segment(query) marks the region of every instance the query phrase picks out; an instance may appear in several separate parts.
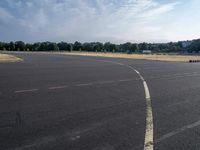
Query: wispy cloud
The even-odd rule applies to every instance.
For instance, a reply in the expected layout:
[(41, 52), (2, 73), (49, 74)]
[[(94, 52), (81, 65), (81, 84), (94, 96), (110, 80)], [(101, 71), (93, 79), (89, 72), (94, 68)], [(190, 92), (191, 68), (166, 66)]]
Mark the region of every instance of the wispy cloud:
[(0, 7), (0, 23), (9, 23), (7, 22), (11, 21), (11, 19), (15, 18), (7, 11), (3, 8)]
[[(19, 28), (23, 29), (26, 35), (29, 35), (30, 39), (35, 40), (41, 39), (46, 40), (65, 40), (72, 41), (76, 40), (85, 41), (110, 41), (114, 42), (137, 41), (147, 40), (146, 35), (155, 33), (160, 31), (162, 27), (151, 23), (158, 18), (174, 9), (178, 3), (164, 3), (154, 0), (101, 0), (42, 0), (38, 1), (26, 0), (7, 0), (5, 8), (0, 8), (0, 22), (8, 22), (10, 20)], [(14, 35), (16, 33), (10, 33), (10, 36)]]

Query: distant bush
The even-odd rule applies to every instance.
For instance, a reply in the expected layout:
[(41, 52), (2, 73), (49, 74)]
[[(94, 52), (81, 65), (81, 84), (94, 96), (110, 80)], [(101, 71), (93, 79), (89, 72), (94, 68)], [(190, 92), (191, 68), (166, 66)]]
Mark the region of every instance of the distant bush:
[[(45, 42), (29, 43), (25, 43), (22, 41), (10, 42), (8, 43), (4, 42), (0, 42), (0, 50), (15, 51), (73, 51), (78, 51), (99, 52), (111, 52), (115, 53), (116, 52), (132, 54), (133, 53), (142, 53), (143, 50), (151, 50), (152, 53), (181, 53), (185, 52), (190, 53), (199, 53), (200, 51), (200, 39), (196, 40), (190, 41), (188, 42), (192, 44), (183, 47), (183, 42), (157, 43), (138, 43), (140, 44), (128, 42), (123, 44), (115, 44), (108, 42), (104, 43), (98, 42), (92, 42), (82, 43), (77, 41), (74, 43), (61, 42), (57, 43), (51, 42)], [(184, 42), (187, 43), (188, 41)]]

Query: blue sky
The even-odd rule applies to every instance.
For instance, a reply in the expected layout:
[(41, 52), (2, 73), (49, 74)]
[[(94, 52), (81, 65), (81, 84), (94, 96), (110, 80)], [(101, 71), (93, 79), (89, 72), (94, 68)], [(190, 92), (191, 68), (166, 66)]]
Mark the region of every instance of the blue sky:
[(22, 40), (26, 42), (49, 41), (56, 41), (54, 42), (62, 41), (73, 42), (77, 40), (83, 42), (97, 41), (104, 42), (108, 41), (116, 43), (131, 42), (164, 42), (195, 39), (200, 38), (200, 0), (0, 0), (0, 41)]

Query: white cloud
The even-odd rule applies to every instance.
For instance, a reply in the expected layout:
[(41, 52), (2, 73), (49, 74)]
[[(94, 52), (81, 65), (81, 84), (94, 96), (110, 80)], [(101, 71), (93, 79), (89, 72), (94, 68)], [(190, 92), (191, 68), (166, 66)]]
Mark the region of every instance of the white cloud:
[(126, 0), (128, 1), (120, 0), (62, 0), (43, 0), (37, 1), (25, 0), (19, 0), (14, 2), (12, 0), (6, 0), (10, 3), (12, 2), (11, 8), (18, 12), (16, 15), (11, 12), (9, 13), (3, 9), (0, 9), (0, 20), (12, 19), (19, 27), (23, 28), (25, 32), (37, 40), (37, 37), (43, 38), (45, 40), (57, 39), (58, 40), (68, 40), (75, 41), (73, 40), (88, 41), (108, 41), (117, 42), (134, 41), (147, 40), (146, 35), (151, 36), (149, 35), (160, 31), (162, 27), (153, 24), (153, 21), (157, 19), (166, 13), (174, 9), (177, 3), (172, 3), (162, 4), (155, 0)]
[(11, 19), (13, 19), (13, 16), (7, 11), (3, 8), (0, 7), (0, 22), (6, 23), (10, 22)]
[(176, 2), (174, 3), (173, 3), (162, 5), (155, 4), (155, 8), (154, 6), (153, 9), (150, 9), (145, 11), (141, 13), (138, 17), (151, 18), (155, 18), (160, 16), (164, 13), (170, 12), (170, 11), (174, 9), (174, 8), (178, 3)]
[(32, 15), (34, 14), (30, 15), (32, 16), (26, 15), (25, 15), (23, 19), (19, 18), (18, 20), (19, 22), (22, 26), (27, 28), (30, 29), (31, 32), (39, 32), (39, 31), (44, 29), (42, 28), (46, 28), (48, 25), (48, 16), (45, 14), (43, 9), (39, 9), (41, 10), (38, 10), (37, 14)]

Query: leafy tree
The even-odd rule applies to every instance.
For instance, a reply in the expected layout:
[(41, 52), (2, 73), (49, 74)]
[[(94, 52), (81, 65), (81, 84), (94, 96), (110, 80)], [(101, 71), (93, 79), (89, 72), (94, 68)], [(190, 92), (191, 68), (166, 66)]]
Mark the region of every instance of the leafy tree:
[(193, 40), (193, 41), (190, 46), (187, 47), (189, 48), (187, 48), (189, 52), (193, 52), (198, 53), (200, 50), (200, 39), (196, 39), (198, 40)]
[(103, 44), (99, 42), (95, 42), (97, 43), (91, 43), (93, 47), (93, 51), (98, 52), (102, 51), (103, 49)]
[(139, 50), (138, 44), (132, 44), (131, 47), (131, 51), (134, 52), (138, 52)]
[(93, 47), (91, 43), (83, 43), (83, 51), (93, 51)]
[(4, 43), (0, 42), (0, 50), (3, 50), (4, 49), (3, 44)]
[(63, 50), (71, 51), (71, 44), (65, 42), (61, 42), (57, 44), (60, 51), (65, 51)]
[(41, 51), (49, 50), (48, 47), (48, 42), (42, 42), (39, 47), (38, 50)]
[(109, 42), (106, 42), (104, 45), (104, 49), (108, 52), (115, 52), (117, 50), (116, 45)]
[(26, 51), (33, 51), (33, 44), (26, 43)]
[(12, 51), (16, 50), (15, 49), (15, 43), (11, 41), (9, 44), (9, 49)]
[(132, 49), (130, 48), (132, 48), (132, 44), (130, 42), (126, 42), (128, 43), (122, 44), (123, 50), (127, 53), (132, 53)]
[(33, 51), (39, 51), (39, 50), (41, 43), (37, 42), (38, 43), (34, 43), (33, 46)]
[(183, 50), (188, 50), (188, 52), (194, 52), (198, 53), (200, 50), (200, 39), (196, 39), (198, 40), (189, 41), (191, 44), (187, 46), (182, 47), (182, 42), (178, 42), (160, 43), (143, 43), (137, 44), (128, 42), (120, 45), (107, 42), (104, 44), (99, 42), (81, 43), (76, 41), (74, 44), (63, 42), (58, 43), (58, 44), (51, 42), (39, 42), (31, 44), (30, 43), (26, 43), (26, 44), (22, 41), (10, 42), (8, 43), (4, 42), (0, 42), (0, 50), (4, 50), (31, 51), (55, 51), (59, 50), (63, 51), (65, 50), (72, 51), (70, 50), (88, 51), (93, 52), (91, 51), (100, 52), (119, 52), (130, 53), (139, 52), (139, 50), (144, 50), (148, 49), (153, 51), (154, 52), (180, 52)]
[(25, 43), (22, 41), (16, 41), (15, 44), (15, 50), (20, 51), (25, 51)]
[(82, 49), (82, 44), (80, 42), (76, 41), (73, 46), (73, 50), (78, 51), (76, 50), (81, 51)]
[(145, 43), (140, 43), (139, 45), (139, 49), (142, 50), (147, 50), (148, 48), (148, 44), (144, 42)]
[(53, 51), (58, 51), (59, 49), (59, 48), (56, 43), (49, 43), (48, 46), (48, 50)]

